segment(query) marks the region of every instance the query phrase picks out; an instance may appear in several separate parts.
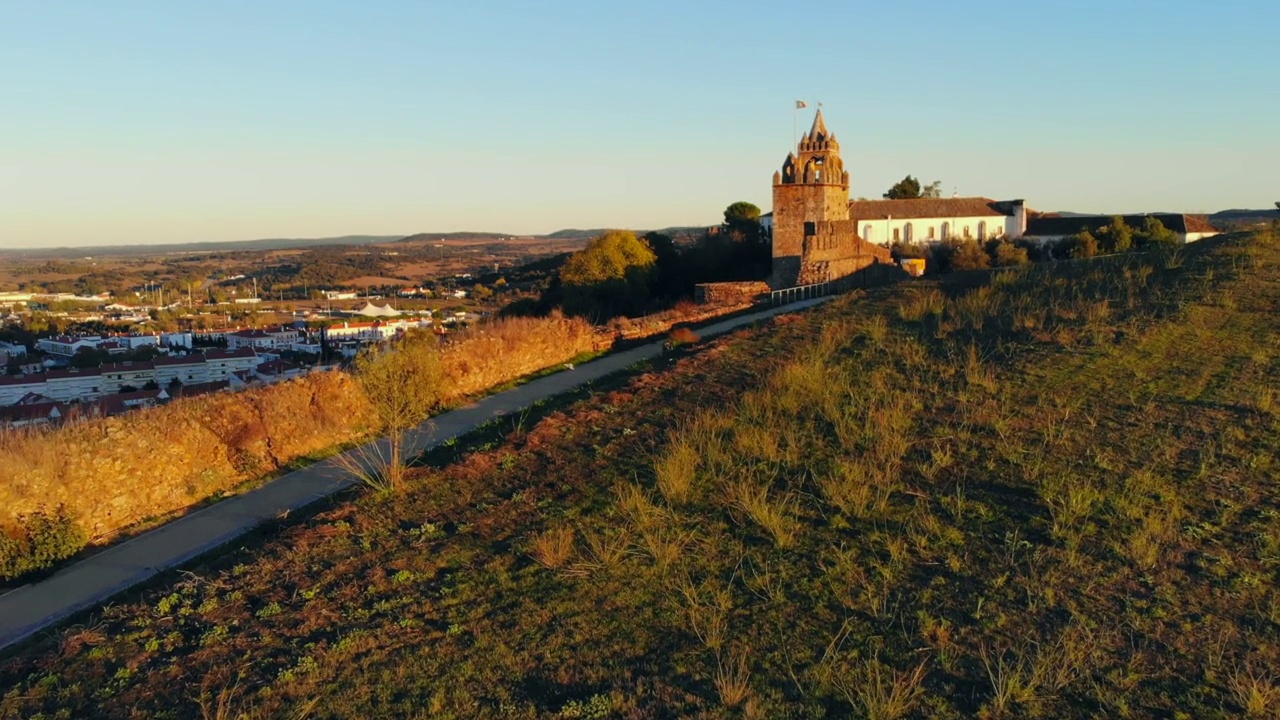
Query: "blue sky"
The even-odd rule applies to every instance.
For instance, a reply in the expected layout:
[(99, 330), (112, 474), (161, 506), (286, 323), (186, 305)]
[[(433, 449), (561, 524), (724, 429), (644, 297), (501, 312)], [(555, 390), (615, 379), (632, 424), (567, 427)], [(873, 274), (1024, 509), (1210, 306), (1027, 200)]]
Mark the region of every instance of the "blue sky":
[(1086, 0), (779, 3), (719, 0), (584, 1), (220, 0), (216, 3), (130, 0), (0, 0), (0, 246), (23, 247), (478, 230), (536, 234), (564, 227), (655, 227), (716, 222), (723, 207), (741, 198), (769, 208), (771, 177), (792, 145), (793, 101), (820, 99), (853, 177), (853, 195), (877, 196), (905, 173), (942, 181), (947, 193), (1026, 199), (1035, 208), (1104, 212), (1269, 207), (1280, 195), (1274, 179), (1280, 163), (1279, 4), (1271, 0)]

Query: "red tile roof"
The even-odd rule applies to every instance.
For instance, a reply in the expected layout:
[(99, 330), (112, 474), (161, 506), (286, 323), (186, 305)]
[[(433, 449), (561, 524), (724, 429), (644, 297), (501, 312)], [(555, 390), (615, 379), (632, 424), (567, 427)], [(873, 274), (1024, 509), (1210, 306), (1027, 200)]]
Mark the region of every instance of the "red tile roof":
[(993, 217), (1012, 216), (1013, 212), (1009, 204), (981, 197), (968, 197), (964, 198), (930, 198), (887, 200), (855, 200), (849, 202), (850, 220), (864, 220), (896, 218), (907, 219), (924, 218)]
[(94, 377), (102, 375), (100, 368), (86, 368), (84, 369), (76, 369), (50, 370), (44, 374), (48, 380), (77, 378), (78, 377)]
[(24, 385), (35, 384), (41, 384), (45, 382), (45, 378), (43, 374), (38, 375), (8, 375), (0, 376), (0, 386)]
[(154, 366), (159, 367), (195, 365), (201, 365), (206, 363), (205, 355), (196, 353), (185, 355), (176, 355), (155, 357), (151, 362)]
[(205, 356), (206, 360), (220, 360), (236, 358), (258, 357), (256, 351), (251, 348), (240, 348), (235, 350), (221, 350), (215, 349), (206, 351)]
[(45, 419), (53, 420), (65, 416), (67, 411), (67, 405), (57, 402), (0, 407), (0, 422), (18, 422)]
[(102, 364), (99, 369), (103, 373), (135, 372), (142, 371), (153, 371), (154, 367), (153, 363), (149, 361), (140, 361), (136, 362), (130, 361), (119, 362)]
[(217, 392), (223, 390), (229, 389), (231, 383), (227, 380), (220, 380), (202, 383), (196, 383), (177, 386), (173, 386), (170, 391), (172, 397), (190, 397)]

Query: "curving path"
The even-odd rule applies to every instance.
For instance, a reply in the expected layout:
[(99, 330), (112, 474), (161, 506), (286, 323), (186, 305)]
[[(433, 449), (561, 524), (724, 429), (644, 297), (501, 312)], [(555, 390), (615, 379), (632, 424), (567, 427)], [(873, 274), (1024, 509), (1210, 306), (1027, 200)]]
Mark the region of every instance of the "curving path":
[[(218, 548), (265, 523), (349, 487), (355, 481), (331, 459), (281, 476), (258, 488), (191, 513), (71, 565), (45, 579), (0, 595), (0, 649), (12, 646), (82, 610), (94, 607), (158, 574)], [(599, 379), (661, 354), (661, 340), (610, 355), (484, 398), (476, 402), (433, 417), (406, 438), (406, 456), (411, 457), (469, 433), (485, 423)], [(698, 328), (698, 333), (706, 339), (771, 317), (820, 304), (833, 297), (806, 300), (728, 319)]]

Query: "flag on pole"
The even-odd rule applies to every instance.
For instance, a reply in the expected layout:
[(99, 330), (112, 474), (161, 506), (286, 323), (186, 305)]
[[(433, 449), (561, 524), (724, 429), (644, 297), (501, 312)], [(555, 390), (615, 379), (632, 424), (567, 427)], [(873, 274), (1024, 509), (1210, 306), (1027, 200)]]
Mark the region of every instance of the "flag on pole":
[(795, 103), (795, 108), (800, 109), (807, 108), (808, 106), (807, 102), (798, 99)]

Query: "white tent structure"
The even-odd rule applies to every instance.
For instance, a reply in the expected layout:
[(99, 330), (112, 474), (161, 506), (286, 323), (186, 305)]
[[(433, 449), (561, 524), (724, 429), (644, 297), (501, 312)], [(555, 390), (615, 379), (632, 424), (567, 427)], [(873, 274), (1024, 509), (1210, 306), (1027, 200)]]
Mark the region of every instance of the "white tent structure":
[(351, 311), (351, 315), (358, 315), (366, 317), (396, 317), (402, 314), (389, 305), (379, 307), (367, 301), (364, 307), (356, 310)]

